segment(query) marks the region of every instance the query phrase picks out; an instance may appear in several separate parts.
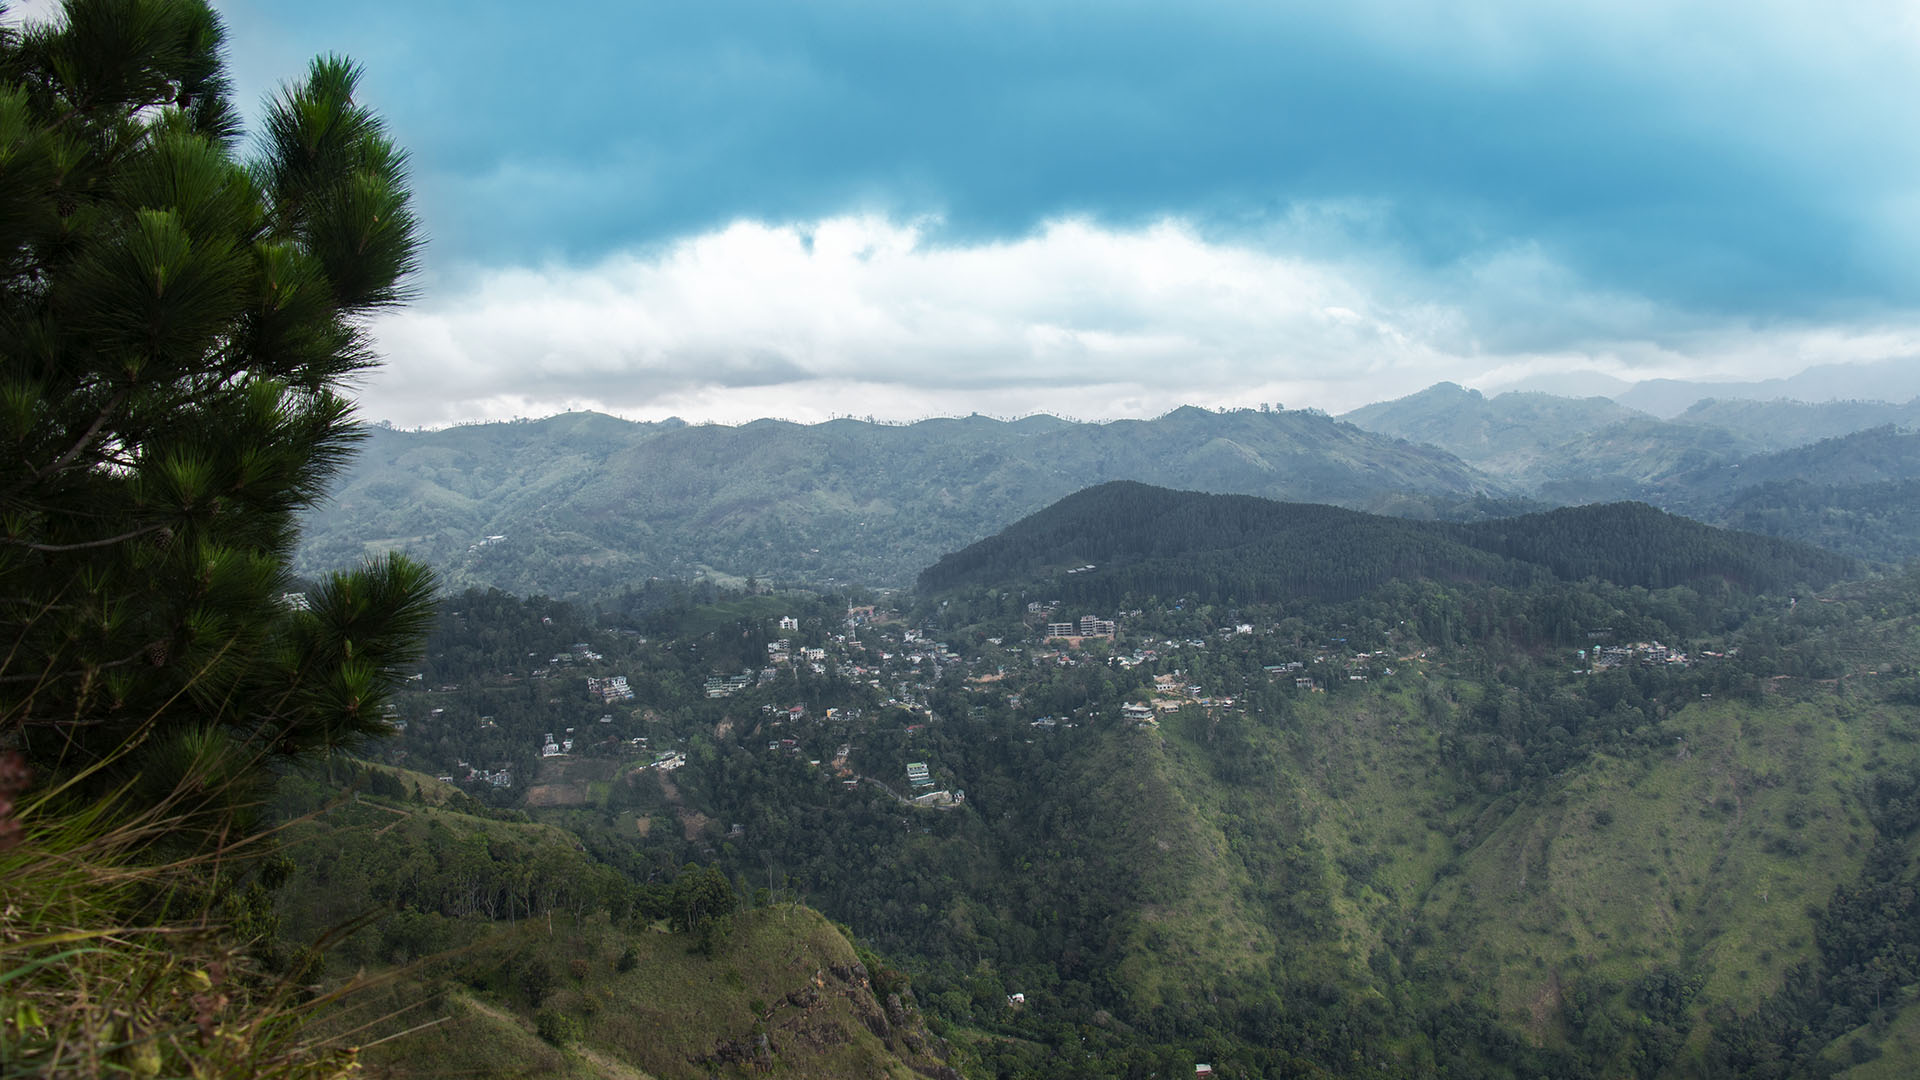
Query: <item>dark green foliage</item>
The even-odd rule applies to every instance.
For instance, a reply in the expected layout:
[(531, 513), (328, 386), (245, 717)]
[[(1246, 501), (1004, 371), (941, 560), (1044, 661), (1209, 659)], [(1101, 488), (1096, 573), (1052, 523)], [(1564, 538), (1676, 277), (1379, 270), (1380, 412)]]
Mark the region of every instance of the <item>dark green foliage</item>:
[[(1920, 981), (1920, 888), (1910, 856), (1910, 841), (1920, 822), (1920, 766), (1875, 775), (1867, 784), (1866, 800), (1877, 836), (1858, 880), (1840, 885), (1815, 920), (1817, 959), (1791, 971), (1787, 985), (1751, 1015), (1718, 1017), (1707, 1060), (1717, 1072), (1764, 1077), (1816, 1075), (1827, 1065), (1816, 1057), (1829, 1043), (1862, 1024), (1884, 1021), (1902, 989)], [(1853, 1051), (1872, 1056), (1873, 1047), (1856, 1042)]]
[(939, 594), (965, 586), (1010, 585), (1046, 579), (1052, 595), (1073, 602), (1111, 607), (1129, 597), (1185, 597), (1203, 603), (1250, 604), (1304, 599), (1345, 600), (1397, 581), (1437, 580), (1482, 582), (1515, 587), (1592, 578), (1618, 585), (1657, 588), (1722, 580), (1754, 592), (1830, 582), (1850, 571), (1851, 561), (1803, 545), (1715, 529), (1635, 503), (1582, 507), (1463, 525), (1385, 518), (1331, 507), (1278, 503), (1246, 496), (1204, 495), (1117, 481), (1081, 492), (935, 564), (920, 576), (921, 592)]
[(322, 581), (297, 612), (283, 603), (298, 514), (317, 501), (358, 437), (341, 386), (373, 365), (362, 316), (399, 298), (417, 244), (402, 162), (372, 113), (353, 100), (354, 69), (340, 61), (321, 61), (271, 107), (264, 153), (251, 163), (235, 159), (236, 114), (226, 96), (219, 20), (196, 0), (73, 0), (64, 20), (0, 40), (0, 489), (0, 734), (45, 763), (80, 768), (144, 739), (141, 782), (163, 788), (185, 775), (210, 793), (269, 756), (329, 750), (387, 731), (379, 706), (426, 628), (433, 576), (402, 558)]
[(553, 1009), (543, 1009), (535, 1014), (535, 1033), (544, 1041), (556, 1047), (561, 1047), (578, 1039), (581, 1033), (581, 1025), (575, 1018), (564, 1012)]
[(1636, 502), (1573, 507), (1520, 517), (1456, 526), (1455, 531), (1476, 547), (1516, 560), (1547, 567), (1559, 580), (1576, 581), (1592, 578), (1618, 585), (1660, 589), (1718, 579), (1753, 592), (1775, 592), (1801, 584), (1821, 586), (1854, 572), (1853, 561), (1798, 543), (1717, 529)]
[(668, 910), (672, 926), (676, 931), (691, 934), (695, 938), (694, 951), (710, 956), (724, 940), (730, 928), (730, 920), (739, 903), (726, 874), (716, 867), (687, 865), (674, 881), (668, 900)]

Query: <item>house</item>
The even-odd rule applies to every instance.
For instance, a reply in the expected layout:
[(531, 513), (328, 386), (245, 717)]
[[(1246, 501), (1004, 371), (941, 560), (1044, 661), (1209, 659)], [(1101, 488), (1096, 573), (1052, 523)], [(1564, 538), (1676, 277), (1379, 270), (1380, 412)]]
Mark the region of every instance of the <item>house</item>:
[(907, 776), (910, 783), (914, 788), (925, 787), (931, 787), (933, 783), (928, 765), (923, 762), (909, 762), (906, 767)]
[(1075, 636), (1075, 627), (1073, 623), (1063, 622), (1059, 623), (1048, 623), (1045, 636), (1049, 638), (1061, 638)]
[(778, 628), (783, 631), (797, 631), (799, 628), (799, 622), (797, 618), (789, 615), (780, 617), (778, 621)]
[(562, 753), (562, 749), (552, 733), (546, 733), (540, 754), (543, 758), (548, 757), (558, 756)]

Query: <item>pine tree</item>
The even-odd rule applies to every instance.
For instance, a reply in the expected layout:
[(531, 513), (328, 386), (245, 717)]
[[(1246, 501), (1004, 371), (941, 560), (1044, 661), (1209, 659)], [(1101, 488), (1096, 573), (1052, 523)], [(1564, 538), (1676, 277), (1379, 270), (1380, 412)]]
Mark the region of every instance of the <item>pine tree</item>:
[(414, 657), (431, 612), (432, 575), (396, 556), (297, 593), (287, 568), (300, 510), (319, 498), (358, 437), (344, 385), (374, 365), (364, 318), (404, 299), (419, 242), (402, 155), (354, 94), (359, 70), (340, 58), (321, 59), (271, 104), (251, 160), (241, 158), (239, 117), (229, 99), (219, 18), (200, 0), (67, 0), (63, 19), (0, 30), (0, 646), (0, 749), (20, 748), (44, 768), (72, 771), (119, 754), (160, 789), (195, 771), (244, 770), (265, 757), (326, 751), (387, 730), (380, 710), (400, 666)]

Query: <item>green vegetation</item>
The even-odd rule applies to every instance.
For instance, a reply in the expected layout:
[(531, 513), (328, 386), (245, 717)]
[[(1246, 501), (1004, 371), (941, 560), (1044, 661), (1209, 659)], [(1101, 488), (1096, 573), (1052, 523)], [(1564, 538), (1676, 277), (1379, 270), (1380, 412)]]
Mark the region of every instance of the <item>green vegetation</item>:
[(294, 611), (284, 601), (297, 515), (318, 499), (355, 439), (342, 384), (371, 365), (360, 317), (397, 299), (416, 244), (400, 155), (353, 93), (357, 72), (343, 60), (320, 60), (268, 110), (261, 158), (236, 160), (237, 125), (220, 62), (221, 25), (204, 4), (103, 0), (69, 5), (65, 21), (0, 39), (0, 139), (7, 147), (0, 193), (0, 349), (9, 359), (0, 386), (5, 513), (0, 516), (0, 607), (7, 627), (0, 678), (0, 732), (44, 769), (92, 768), (140, 741), (140, 779), (154, 799), (193, 772), (235, 780), (263, 756), (328, 750), (385, 730), (378, 705), (425, 628), (432, 577), (401, 558), (324, 582)]
[(306, 1022), (332, 1000), (300, 983), (301, 966), (270, 947), (272, 890), (285, 873), (253, 819), (276, 762), (333, 752), (389, 730), (381, 709), (431, 617), (432, 574), (399, 557), (327, 579), (289, 602), (296, 517), (318, 498), (357, 437), (341, 386), (373, 365), (361, 320), (400, 299), (416, 245), (402, 156), (353, 94), (358, 71), (342, 59), (321, 60), (268, 107), (258, 156), (242, 161), (216, 15), (194, 0), (70, 0), (53, 22), (0, 28), (0, 553), (0, 961), (0, 1075), (333, 1076), (354, 1065), (346, 1046), (313, 1037)]
[[(1877, 783), (1917, 766), (1920, 579), (1832, 583), (1844, 560), (1764, 538), (1729, 535), (1635, 506), (1597, 507), (1484, 524), (1436, 526), (1113, 484), (1007, 531), (962, 589), (847, 618), (848, 599), (652, 587), (588, 619), (567, 606), (470, 592), (430, 644), (429, 683), (400, 702), (411, 723), (398, 746), (424, 768), (511, 728), (506, 746), (529, 746), (568, 714), (601, 731), (585, 680), (621, 671), (640, 692), (593, 740), (555, 759), (522, 758), (530, 788), (461, 787), (577, 833), (595, 860), (662, 888), (692, 862), (718, 869), (739, 897), (801, 897), (891, 957), (971, 1075), (1145, 1077), (1207, 1060), (1226, 1075), (1727, 1076), (1730, 1063), (1769, 1053), (1796, 1075), (1895, 1052), (1907, 978), (1898, 932), (1828, 951), (1825, 911), (1885, 907), (1898, 888), (1868, 855), (1894, 828)], [(1372, 559), (1380, 536), (1425, 544), (1404, 572), (1317, 593), (1278, 587), (1258, 601), (1211, 581), (1283, 580), (1296, 562)], [(1117, 637), (1045, 642), (1044, 625), (1088, 614), (1118, 619)], [(908, 762), (928, 763), (936, 789), (965, 789), (961, 803), (906, 806)], [(1844, 985), (1863, 1005), (1813, 1018), (1788, 1006)], [(701, 677), (765, 663), (774, 674), (708, 698)], [(1318, 540), (1273, 563), (1233, 563), (1282, 550), (1301, 521)], [(570, 639), (596, 655), (528, 674)], [(1075, 573), (1097, 548), (1117, 574)], [(645, 767), (670, 749), (685, 758), (673, 771)], [(802, 643), (821, 647), (818, 671), (798, 660)]]
[(366, 766), (345, 779), (358, 793), (344, 804), (332, 796), (341, 779), (293, 778), (283, 784), (281, 813), (305, 811), (283, 837), (283, 851), (296, 868), (282, 895), (280, 939), (289, 950), (333, 932), (339, 939), (319, 960), (340, 975), (362, 968), (383, 972), (378, 986), (325, 1017), (318, 1031), (352, 1030), (369, 1045), (363, 1064), (393, 1074), (703, 1077), (763, 1073), (792, 1077), (948, 1076), (939, 1041), (926, 1031), (905, 980), (858, 951), (841, 931), (808, 908), (762, 896), (760, 907), (746, 908), (727, 875), (710, 866), (686, 865), (665, 882), (634, 884), (582, 851), (578, 838), (516, 812), (490, 812), (419, 773)]

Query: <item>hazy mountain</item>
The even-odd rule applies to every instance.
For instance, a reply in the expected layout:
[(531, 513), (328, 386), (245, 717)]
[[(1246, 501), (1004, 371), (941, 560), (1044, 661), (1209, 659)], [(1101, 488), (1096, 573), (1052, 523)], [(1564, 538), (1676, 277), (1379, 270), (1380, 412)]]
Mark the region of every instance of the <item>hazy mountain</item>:
[(1574, 399), (1539, 393), (1514, 392), (1490, 398), (1451, 383), (1441, 383), (1417, 394), (1355, 410), (1341, 418), (1362, 428), (1436, 446), (1526, 492), (1552, 502), (1577, 502), (1633, 497), (1667, 476), (1742, 457), (1761, 448), (1736, 432), (1714, 426), (1671, 424), (1601, 397)]
[(1920, 436), (1908, 430), (1920, 422), (1920, 398), (1901, 406), (1876, 401), (1701, 400), (1670, 421), (1601, 398), (1572, 399), (1519, 391), (1491, 397), (1443, 382), (1409, 397), (1363, 407), (1343, 417), (1357, 426), (1433, 445), (1461, 458), (1525, 495), (1551, 505), (1634, 499), (1710, 522), (1814, 543), (1861, 558), (1896, 561), (1920, 554), (1920, 530), (1906, 504), (1920, 477)]
[(1785, 399), (1808, 402), (1861, 400), (1906, 401), (1920, 394), (1920, 359), (1910, 357), (1863, 364), (1835, 364), (1812, 367), (1794, 376), (1748, 382), (1694, 382), (1666, 379), (1641, 381), (1612, 397), (1620, 403), (1664, 418), (1676, 417), (1697, 402), (1708, 398), (1768, 400)]
[(741, 426), (631, 423), (593, 414), (572, 414), (536, 422), (466, 426), (432, 433), (375, 429), (329, 503), (308, 516), (301, 567), (317, 571), (382, 549), (409, 549), (441, 567), (454, 582), (498, 585), (521, 593), (563, 593), (705, 568), (766, 578), (904, 585), (918, 568), (1077, 489), (1116, 478), (1424, 516), (1477, 514), (1508, 489), (1443, 451), (1372, 433), (1312, 411), (1220, 412), (1185, 407), (1154, 420), (1088, 424), (1041, 416), (1009, 423), (978, 416), (894, 426), (842, 420), (808, 426), (765, 419)]
[(1785, 400), (1707, 399), (1699, 401), (1673, 419), (1676, 423), (1715, 428), (1735, 433), (1766, 451), (1780, 451), (1881, 426), (1920, 427), (1920, 397), (1901, 405), (1880, 401), (1851, 400), (1814, 402)]
[(1543, 460), (1557, 460), (1567, 452), (1562, 448), (1571, 440), (1628, 420), (1646, 417), (1602, 397), (1570, 398), (1541, 393), (1509, 393), (1490, 398), (1446, 381), (1417, 393), (1392, 401), (1365, 406), (1340, 418), (1362, 428), (1440, 447), (1491, 473), (1518, 478), (1526, 475)]
[(1862, 364), (1836, 364), (1816, 366), (1790, 377), (1745, 382), (1733, 381), (1706, 382), (1672, 379), (1629, 381), (1589, 370), (1531, 376), (1506, 387), (1508, 392), (1538, 392), (1573, 397), (1605, 396), (1623, 405), (1663, 418), (1675, 418), (1698, 402), (1709, 399), (1769, 400), (1782, 399), (1814, 403), (1856, 401), (1903, 402), (1920, 395), (1920, 358), (1902, 358)]

